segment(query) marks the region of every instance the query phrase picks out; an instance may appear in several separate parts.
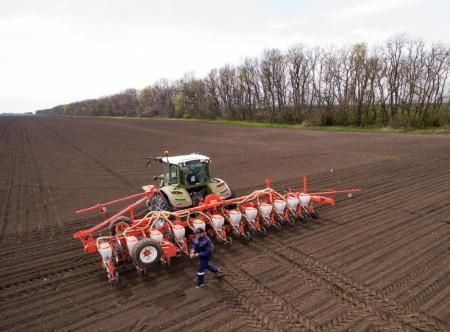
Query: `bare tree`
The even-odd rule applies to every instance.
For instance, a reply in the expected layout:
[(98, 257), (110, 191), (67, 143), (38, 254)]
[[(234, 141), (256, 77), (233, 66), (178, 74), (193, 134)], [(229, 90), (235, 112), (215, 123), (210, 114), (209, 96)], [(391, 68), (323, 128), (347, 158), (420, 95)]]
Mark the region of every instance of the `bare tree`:
[(213, 69), (204, 78), (197, 78), (191, 73), (176, 81), (160, 80), (139, 91), (130, 89), (109, 96), (57, 106), (48, 110), (40, 110), (38, 114), (88, 115), (105, 116), (125, 116), (204, 117), (270, 121), (300, 122), (306, 119), (315, 123), (364, 126), (372, 124), (379, 125), (410, 126), (447, 125), (450, 117), (450, 89), (448, 79), (450, 67), (449, 47), (442, 44), (428, 46), (421, 40), (409, 39), (402, 35), (388, 39), (383, 46), (369, 50), (366, 44), (360, 42), (351, 47), (325, 49), (298, 44), (290, 48), (284, 53), (278, 49), (266, 49), (260, 58), (247, 58), (238, 66), (226, 65), (218, 69)]
[(286, 79), (285, 62), (284, 57), (280, 50), (276, 49), (265, 50), (260, 66), (260, 73), (262, 88), (263, 89), (265, 105), (270, 108), (270, 122), (275, 122), (276, 109), (281, 110), (286, 104)]

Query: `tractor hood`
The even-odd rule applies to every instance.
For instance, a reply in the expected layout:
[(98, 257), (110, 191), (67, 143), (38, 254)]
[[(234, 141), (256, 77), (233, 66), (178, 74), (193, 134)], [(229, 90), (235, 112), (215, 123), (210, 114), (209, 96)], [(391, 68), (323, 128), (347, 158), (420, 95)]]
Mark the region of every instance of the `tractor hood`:
[(213, 193), (223, 199), (227, 199), (231, 197), (232, 193), (229, 187), (225, 181), (221, 179), (217, 178), (213, 178), (212, 181), (207, 184), (210, 193)]
[(187, 190), (183, 188), (180, 188), (176, 185), (169, 185), (159, 189), (161, 190), (159, 191), (163, 192), (168, 199), (171, 205), (177, 209), (184, 208), (186, 208), (192, 206), (192, 200)]

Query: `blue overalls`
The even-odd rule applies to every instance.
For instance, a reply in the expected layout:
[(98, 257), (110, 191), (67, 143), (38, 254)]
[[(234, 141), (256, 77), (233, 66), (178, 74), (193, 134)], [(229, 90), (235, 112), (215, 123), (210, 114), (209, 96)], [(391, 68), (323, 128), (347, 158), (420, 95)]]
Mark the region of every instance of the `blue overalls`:
[(204, 280), (205, 270), (207, 269), (214, 273), (219, 272), (219, 269), (213, 265), (208, 262), (210, 258), (212, 253), (212, 244), (210, 238), (207, 236), (203, 236), (194, 242), (193, 250), (198, 253), (199, 259), (199, 263), (197, 275), (197, 285), (200, 286), (204, 284)]

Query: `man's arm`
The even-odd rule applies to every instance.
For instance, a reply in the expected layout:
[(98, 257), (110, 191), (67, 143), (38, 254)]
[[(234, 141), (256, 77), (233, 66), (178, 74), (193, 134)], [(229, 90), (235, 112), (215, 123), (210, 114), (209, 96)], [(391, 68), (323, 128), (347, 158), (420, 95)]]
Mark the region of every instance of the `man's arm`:
[(199, 242), (195, 241), (194, 242), (190, 252), (190, 258), (194, 258), (198, 256), (198, 254), (197, 247), (198, 243)]

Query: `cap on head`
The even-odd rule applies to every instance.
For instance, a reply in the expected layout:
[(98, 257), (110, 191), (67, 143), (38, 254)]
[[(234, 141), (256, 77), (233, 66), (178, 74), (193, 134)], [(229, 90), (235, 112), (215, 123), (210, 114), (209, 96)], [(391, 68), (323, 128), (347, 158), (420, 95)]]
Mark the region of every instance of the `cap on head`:
[(201, 234), (205, 232), (205, 230), (204, 229), (200, 227), (201, 228), (197, 228), (195, 231), (195, 234)]

